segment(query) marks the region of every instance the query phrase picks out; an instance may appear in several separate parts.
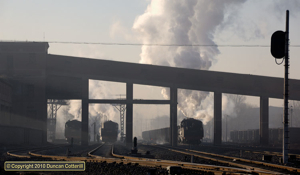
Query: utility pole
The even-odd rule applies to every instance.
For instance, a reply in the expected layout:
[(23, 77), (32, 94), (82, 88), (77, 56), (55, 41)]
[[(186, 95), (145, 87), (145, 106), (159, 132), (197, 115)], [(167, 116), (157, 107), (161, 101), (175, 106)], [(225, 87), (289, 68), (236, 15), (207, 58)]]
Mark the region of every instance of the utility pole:
[(289, 141), (288, 132), (288, 105), (289, 91), (288, 86), (289, 86), (288, 82), (288, 78), (289, 60), (289, 12), (287, 9), (286, 14), (286, 23), (285, 42), (285, 75), (284, 80), (285, 84), (284, 89), (284, 132), (283, 151), (283, 163), (286, 164), (288, 163), (288, 149)]
[(286, 30), (285, 32), (281, 31), (278, 31), (274, 32), (271, 38), (271, 54), (276, 58), (275, 60), (276, 64), (280, 65), (282, 63), (278, 64), (276, 59), (280, 59), (284, 57), (285, 64), (284, 83), (284, 107), (283, 128), (283, 158), (283, 163), (286, 164), (288, 163), (288, 139), (289, 141), (288, 132), (289, 132), (288, 125), (288, 108), (289, 88), (288, 90), (289, 84), (288, 70), (289, 68), (289, 10), (287, 10), (286, 13)]

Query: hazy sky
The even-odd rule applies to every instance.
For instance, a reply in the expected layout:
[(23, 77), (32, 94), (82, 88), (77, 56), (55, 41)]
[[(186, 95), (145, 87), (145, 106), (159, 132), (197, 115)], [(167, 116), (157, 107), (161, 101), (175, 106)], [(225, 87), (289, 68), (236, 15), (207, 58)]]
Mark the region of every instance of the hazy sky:
[[(230, 45), (270, 45), (271, 34), (277, 30), (285, 30), (285, 10), (290, 9), (290, 45), (300, 45), (300, 1), (294, 0), (251, 0), (246, 1), (222, 0), (215, 0), (211, 3), (207, 0), (192, 0), (184, 1), (178, 0), (168, 1), (134, 0), (102, 0), (98, 1), (60, 0), (45, 1), (35, 0), (20, 1), (14, 0), (0, 0), (0, 40), (83, 42), (118, 43), (147, 43), (151, 42), (157, 44), (207, 44)], [(284, 77), (284, 66), (275, 64), (274, 58), (270, 55), (270, 47), (231, 47), (227, 46), (207, 48), (193, 48), (190, 53), (186, 48), (177, 48), (176, 53), (183, 57), (172, 60), (163, 60), (164, 57), (172, 57), (172, 48), (162, 47), (122, 46), (65, 44), (50, 43), (49, 54), (55, 54), (96, 58), (137, 63), (163, 64), (167, 62), (171, 66), (185, 67), (184, 54), (199, 53), (202, 58), (211, 60), (213, 65), (205, 67), (209, 70), (227, 72), (277, 77)], [(290, 77), (294, 79), (300, 79), (300, 58), (300, 47), (290, 47)], [(270, 105), (282, 106), (282, 101), (270, 99)], [(249, 98), (247, 101), (258, 106), (259, 98)], [(160, 49), (170, 51), (169, 55), (158, 54)], [(188, 30), (189, 40), (184, 40), (186, 34)], [(167, 33), (174, 29), (172, 36)], [(190, 9), (194, 10), (195, 14), (191, 14)], [(158, 38), (153, 37), (156, 31)], [(185, 26), (193, 26), (186, 30)], [(148, 58), (152, 56), (157, 58)], [(173, 28), (169, 29), (172, 24)], [(148, 59), (152, 59), (150, 63)]]

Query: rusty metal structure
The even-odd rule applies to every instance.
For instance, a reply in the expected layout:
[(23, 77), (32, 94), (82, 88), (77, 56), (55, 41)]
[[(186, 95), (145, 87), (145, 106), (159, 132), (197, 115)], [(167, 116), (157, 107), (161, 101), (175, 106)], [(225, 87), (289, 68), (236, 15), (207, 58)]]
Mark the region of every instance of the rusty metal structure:
[(48, 113), (47, 122), (47, 131), (48, 139), (46, 140), (50, 141), (49, 140), (53, 141), (55, 140), (56, 130), (57, 112), (60, 108), (63, 105), (67, 105), (67, 103), (63, 100), (48, 99), (47, 102), (48, 106), (48, 110), (47, 115)]

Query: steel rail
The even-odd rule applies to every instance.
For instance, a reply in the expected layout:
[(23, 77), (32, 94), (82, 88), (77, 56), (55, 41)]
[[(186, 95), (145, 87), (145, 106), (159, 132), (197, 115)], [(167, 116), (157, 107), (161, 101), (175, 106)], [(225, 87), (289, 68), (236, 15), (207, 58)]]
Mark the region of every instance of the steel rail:
[(21, 158), (31, 158), (31, 156), (29, 155), (21, 155), (12, 153), (10, 152), (5, 153), (10, 156)]
[[(45, 158), (49, 158), (55, 160), (81, 161), (94, 162), (106, 162), (111, 163), (116, 162), (114, 163), (133, 164), (137, 164), (142, 166), (153, 167), (160, 167), (165, 168), (168, 166), (179, 166), (185, 169), (189, 169), (207, 172), (217, 173), (216, 174), (224, 172), (243, 173), (252, 173), (256, 172), (262, 174), (271, 174), (264, 171), (256, 171), (249, 169), (245, 169), (229, 167), (209, 165), (192, 163), (176, 161), (167, 160), (153, 159), (137, 157), (120, 155), (114, 153), (113, 150), (113, 145), (112, 148), (112, 155), (117, 158), (107, 158), (95, 155), (92, 154), (104, 145), (104, 144), (101, 145), (88, 152), (88, 157), (63, 156), (50, 155), (46, 155), (35, 153), (32, 151), (27, 152), (30, 156), (25, 158), (32, 158), (31, 156)], [(20, 155), (15, 155), (18, 156)]]
[[(298, 168), (291, 167), (268, 163), (257, 161), (256, 161), (245, 159), (234, 157), (227, 156), (211, 153), (204, 152), (193, 150), (178, 148), (177, 149), (185, 150), (183, 151), (175, 150), (174, 148), (170, 148), (158, 146), (159, 147), (170, 150), (171, 151), (178, 152), (184, 154), (192, 155), (210, 160), (219, 162), (226, 163), (230, 165), (237, 166), (243, 168), (251, 169), (259, 171), (271, 172), (277, 174), (275, 173), (280, 173), (278, 172), (272, 171), (261, 168), (256, 168), (252, 166), (240, 164), (241, 163), (236, 163), (232, 162), (233, 160), (248, 163), (258, 165), (264, 165), (262, 166), (277, 168), (283, 170), (287, 170), (294, 173), (299, 173), (300, 171), (300, 169)], [(216, 158), (214, 158), (193, 154), (194, 153), (202, 154), (210, 156), (215, 156)], [(230, 159), (230, 161), (223, 160), (217, 159), (218, 158), (221, 158)], [(194, 152), (192, 153), (188, 153), (189, 152)], [(187, 152), (184, 151), (189, 151)]]
[[(188, 169), (192, 169), (202, 171), (207, 171), (216, 173), (229, 172), (236, 172), (234, 173), (240, 172), (249, 173), (253, 173), (254, 171), (249, 169), (245, 169), (230, 167), (219, 166), (203, 164), (199, 164), (186, 162), (176, 161), (167, 160), (153, 159), (148, 158), (136, 157), (130, 156), (120, 155), (113, 153), (113, 147), (112, 150), (112, 155), (115, 157), (117, 157), (124, 160), (134, 160), (138, 162), (139, 163), (146, 162), (147, 164), (163, 166), (163, 167), (172, 166), (180, 166), (183, 168)], [(256, 171), (260, 173), (264, 173), (265, 172)], [(266, 174), (271, 174), (269, 173), (268, 173)]]
[[(247, 169), (249, 170), (253, 170), (253, 172), (258, 173), (277, 174), (282, 174), (281, 172), (273, 171), (260, 168), (252, 167), (254, 166), (244, 165), (237, 163), (231, 161), (221, 160), (217, 158), (213, 158), (192, 153), (189, 153), (182, 151), (171, 149), (168, 150), (184, 154), (192, 155), (196, 157), (200, 157), (201, 158), (206, 159), (217, 162), (223, 163), (234, 166)], [(230, 159), (233, 160), (235, 159)]]
[(280, 165), (269, 163), (258, 161), (250, 160), (242, 158), (231, 157), (231, 156), (220, 155), (212, 153), (203, 152), (194, 150), (184, 149), (191, 152), (193, 152), (203, 154), (219, 157), (220, 157), (233, 160), (234, 158), (237, 161), (239, 161), (253, 164), (262, 165), (270, 167), (277, 168), (299, 173), (300, 172), (300, 168), (296, 168), (287, 166)]
[[(54, 160), (79, 160), (77, 161), (82, 160), (88, 160), (92, 158), (89, 157), (85, 157), (69, 156), (62, 156), (50, 155), (46, 155), (42, 154), (34, 153), (31, 151), (29, 151), (28, 154), (36, 157), (46, 158), (50, 158)], [(89, 154), (96, 151), (97, 150), (105, 144), (102, 144), (92, 150), (87, 153)]]
[(92, 153), (93, 153), (99, 149), (103, 146), (104, 146), (105, 143), (104, 143), (100, 145), (94, 149), (89, 152), (88, 153), (87, 155), (91, 157), (92, 157)]
[[(226, 149), (231, 149), (242, 150), (246, 152), (256, 153), (259, 154), (273, 155), (280, 156), (278, 157), (282, 156), (282, 152), (270, 151), (265, 151), (253, 150), (253, 151), (246, 148), (242, 148), (234, 147), (234, 145), (219, 146), (213, 145), (201, 145), (201, 147), (212, 147)], [(292, 156), (296, 156), (296, 158), (300, 158), (300, 155), (298, 154), (294, 154), (290, 153), (287, 155)]]
[[(254, 151), (248, 150), (250, 151), (245, 150), (245, 152), (249, 152), (259, 154), (270, 155), (274, 155), (280, 157), (282, 156), (282, 153), (278, 152), (266, 151)], [(296, 158), (300, 158), (300, 155), (298, 154), (287, 154), (290, 156), (295, 156)]]
[(31, 150), (34, 149), (36, 151), (46, 149), (57, 148), (55, 147), (69, 146), (67, 145), (51, 145), (53, 146), (48, 146), (33, 148), (24, 148), (15, 150), (7, 151), (6, 154), (10, 156), (21, 158), (31, 158), (31, 156), (29, 155), (25, 155), (17, 154), (14, 152), (19, 152), (26, 151), (26, 154), (28, 154), (27, 150)]

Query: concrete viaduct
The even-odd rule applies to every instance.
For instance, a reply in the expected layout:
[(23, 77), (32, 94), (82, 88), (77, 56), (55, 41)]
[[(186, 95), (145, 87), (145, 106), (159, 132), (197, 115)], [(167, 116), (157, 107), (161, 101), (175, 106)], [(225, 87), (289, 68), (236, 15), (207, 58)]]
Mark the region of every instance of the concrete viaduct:
[[(82, 144), (88, 144), (88, 109), (89, 103), (122, 103), (126, 104), (126, 143), (131, 144), (133, 136), (133, 104), (170, 104), (170, 121), (171, 135), (170, 139), (173, 146), (177, 145), (177, 89), (186, 89), (202, 91), (209, 91), (214, 93), (214, 144), (221, 144), (222, 130), (222, 93), (238, 94), (243, 95), (256, 96), (260, 97), (260, 136), (261, 144), (268, 145), (269, 115), (269, 98), (283, 99), (283, 78), (278, 78), (240, 74), (228, 73), (180, 68), (129, 63), (113, 61), (47, 54), (48, 43), (1, 43), (0, 45), (9, 45), (13, 48), (25, 48), (19, 54), (17, 51), (11, 52), (6, 52), (2, 50), (0, 58), (8, 58), (7, 55), (11, 55), (15, 58), (19, 58), (19, 61), (23, 62), (30, 58), (29, 54), (37, 53), (35, 66), (28, 64), (16, 63), (18, 59), (14, 59), (14, 64), (24, 65), (22, 67), (14, 66), (9, 69), (0, 67), (1, 74), (10, 77), (14, 77), (22, 76), (22, 82), (27, 80), (37, 84), (36, 85), (45, 94), (35, 99), (43, 103), (40, 114), (46, 115), (47, 104), (46, 99), (82, 99)], [(126, 83), (126, 100), (101, 99), (89, 99), (89, 79), (121, 82)], [(133, 99), (133, 84), (137, 84), (168, 87), (170, 88), (170, 100), (137, 100)], [(290, 80), (290, 100), (300, 100), (300, 80)], [(29, 79), (40, 79), (35, 82)], [(46, 116), (41, 117), (46, 120)], [(26, 50), (27, 46), (30, 49)]]

